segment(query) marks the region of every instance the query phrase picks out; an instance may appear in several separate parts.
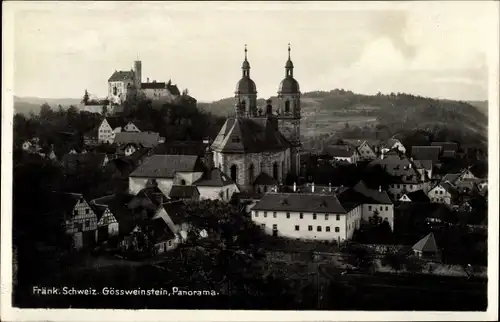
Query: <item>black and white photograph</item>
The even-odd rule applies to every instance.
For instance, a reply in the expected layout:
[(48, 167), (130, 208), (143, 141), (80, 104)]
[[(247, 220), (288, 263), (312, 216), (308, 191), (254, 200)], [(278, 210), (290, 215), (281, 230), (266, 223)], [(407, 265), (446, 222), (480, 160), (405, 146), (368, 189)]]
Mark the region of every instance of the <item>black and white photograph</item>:
[(58, 317), (50, 312), (63, 312), (66, 320), (121, 318), (139, 320), (154, 311), (158, 320), (184, 320), (180, 315), (196, 312), (189, 320), (255, 320), (280, 313), (283, 320), (394, 320), (445, 319), (498, 320), (498, 34), (499, 3), (495, 1), (287, 2), (8, 1), (3, 3), (2, 199), (2, 321), (16, 321), (29, 311), (29, 319), (50, 321)]

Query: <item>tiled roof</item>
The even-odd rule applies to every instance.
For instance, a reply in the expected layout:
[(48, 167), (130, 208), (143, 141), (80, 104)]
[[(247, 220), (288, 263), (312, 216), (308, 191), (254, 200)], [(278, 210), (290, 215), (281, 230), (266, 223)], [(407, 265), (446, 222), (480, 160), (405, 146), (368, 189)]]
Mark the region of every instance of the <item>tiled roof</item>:
[(414, 202), (430, 202), (430, 200), (423, 190), (418, 190), (406, 194), (411, 201)]
[(173, 85), (169, 83), (168, 82), (166, 86), (168, 90), (172, 95), (176, 96), (180, 95), (180, 92), (177, 86), (178, 85)]
[(169, 195), (170, 198), (190, 198), (198, 196), (200, 194), (196, 186), (178, 185), (173, 185), (171, 188)]
[(141, 146), (145, 147), (153, 147), (159, 143), (160, 137), (158, 133), (152, 132), (120, 132), (115, 135), (114, 143), (118, 145), (123, 145), (131, 143), (143, 145)]
[(88, 152), (86, 153), (81, 153), (73, 154), (69, 153), (63, 156), (62, 161), (64, 168), (68, 171), (74, 170), (77, 166), (84, 166), (95, 167), (97, 168), (103, 166), (106, 157), (106, 153), (100, 153)]
[(322, 152), (323, 154), (327, 154), (333, 157), (350, 157), (354, 154), (355, 150), (346, 145), (331, 145), (324, 148)]
[(108, 207), (104, 205), (91, 204), (91, 207), (94, 212), (96, 215), (98, 220), (100, 220), (104, 213)]
[(146, 198), (151, 201), (154, 206), (158, 207), (163, 203), (168, 201), (168, 197), (164, 195), (162, 191), (158, 188), (158, 187), (155, 186), (151, 187), (147, 187), (141, 190), (136, 196), (136, 198)]
[(370, 162), (369, 166), (372, 167), (376, 165), (380, 165), (388, 174), (394, 177), (395, 183), (399, 182), (404, 183), (420, 183), (420, 175), (415, 168), (413, 164), (409, 159), (405, 157), (401, 157), (397, 155), (389, 155), (384, 157), (384, 159), (377, 159)]
[(91, 202), (97, 205), (102, 205), (107, 206), (117, 221), (121, 224), (127, 222), (131, 222), (133, 218), (133, 215), (131, 211), (126, 205), (131, 201), (134, 196), (130, 195), (122, 195), (118, 196), (112, 195), (92, 200), (94, 201)]
[(412, 157), (419, 160), (431, 160), (436, 163), (439, 159), (441, 148), (440, 146), (412, 146), (411, 153)]
[(146, 122), (139, 120), (134, 120), (136, 121), (132, 121), (128, 122), (131, 123), (135, 125), (141, 132), (148, 132), (153, 131), (153, 125), (147, 122)]
[(350, 145), (357, 147), (361, 146), (365, 142), (372, 148), (376, 147), (380, 145), (380, 140), (372, 139), (342, 139), (342, 141), (343, 141)]
[(292, 193), (267, 193), (262, 197), (252, 209), (253, 210), (282, 211), (305, 212), (334, 213), (343, 214), (347, 213), (335, 195), (306, 194)]
[(415, 244), (411, 249), (423, 252), (437, 252), (438, 250), (437, 244), (435, 239), (433, 233), (430, 233)]
[(210, 171), (205, 173), (202, 178), (201, 178), (192, 185), (200, 186), (221, 187), (228, 185), (234, 184), (233, 180), (228, 176), (217, 168), (215, 168)]
[(124, 126), (124, 122), (122, 118), (118, 117), (107, 117), (105, 118), (108, 123), (112, 129), (116, 129), (116, 128)]
[(204, 169), (201, 161), (198, 156), (186, 155), (153, 155), (145, 160), (130, 176), (131, 177), (169, 178), (173, 178), (176, 172), (202, 172)]
[(122, 81), (134, 79), (134, 72), (132, 71), (115, 71), (112, 75), (108, 80), (108, 82)]
[(450, 193), (452, 197), (457, 197), (458, 195), (459, 194), (457, 189), (449, 182), (443, 182), (439, 184), (442, 187), (448, 192)]
[(431, 170), (432, 170), (433, 166), (432, 165), (432, 161), (430, 160), (414, 160), (413, 162), (416, 168), (420, 169)]
[(445, 158), (455, 158), (456, 154), (456, 152), (454, 151), (448, 150), (446, 150), (442, 152), (442, 157)]
[(181, 201), (172, 201), (170, 202), (164, 203), (162, 206), (174, 223), (175, 224), (182, 224), (186, 219), (186, 205)]
[(386, 191), (381, 191), (368, 188), (364, 182), (360, 180), (353, 188), (353, 190), (357, 192), (370, 199), (375, 203), (386, 204), (392, 204), (392, 202), (388, 195), (387, 195)]
[(442, 182), (446, 182), (447, 181), (451, 183), (453, 183), (460, 177), (460, 173), (456, 174), (447, 174), (442, 178)]
[(162, 89), (166, 88), (166, 83), (164, 82), (153, 82), (149, 83), (141, 83), (141, 88), (144, 89)]
[(195, 155), (204, 156), (205, 150), (209, 145), (205, 144), (201, 141), (172, 141), (157, 145), (154, 147), (153, 154), (172, 154), (191, 155)]
[(249, 153), (254, 153), (272, 151), (281, 151), (292, 146), (274, 126), (268, 118), (228, 118), (215, 139), (212, 145), (213, 149), (218, 152)]

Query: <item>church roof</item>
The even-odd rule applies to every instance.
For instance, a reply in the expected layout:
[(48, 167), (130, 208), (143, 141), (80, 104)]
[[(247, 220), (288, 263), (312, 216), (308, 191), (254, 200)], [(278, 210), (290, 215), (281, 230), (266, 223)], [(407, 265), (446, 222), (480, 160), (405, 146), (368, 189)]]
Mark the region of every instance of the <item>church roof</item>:
[(244, 76), (237, 82), (235, 93), (238, 94), (255, 94), (257, 93), (256, 86), (255, 82), (248, 76)]
[(291, 145), (279, 131), (274, 126), (268, 118), (228, 118), (215, 139), (212, 145), (212, 149), (218, 152), (237, 153), (255, 153), (271, 151), (280, 151), (290, 147)]
[(435, 239), (433, 233), (430, 233), (415, 244), (411, 249), (416, 250), (422, 252), (437, 252), (438, 250), (437, 244)]
[(283, 94), (292, 94), (299, 93), (300, 91), (299, 85), (297, 81), (291, 76), (287, 76), (280, 82), (278, 93)]
[(134, 78), (134, 72), (132, 71), (115, 71), (112, 75), (108, 80), (108, 82), (122, 81), (126, 80), (130, 80)]

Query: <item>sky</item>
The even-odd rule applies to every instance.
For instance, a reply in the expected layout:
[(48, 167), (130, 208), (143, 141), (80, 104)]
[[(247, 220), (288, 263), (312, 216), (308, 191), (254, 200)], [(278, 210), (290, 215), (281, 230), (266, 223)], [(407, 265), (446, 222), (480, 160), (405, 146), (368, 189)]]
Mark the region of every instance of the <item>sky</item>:
[(287, 44), (291, 43), (291, 57), (295, 67), (294, 74), (303, 92), (341, 88), (367, 94), (401, 92), (441, 98), (469, 100), (484, 100), (488, 98), (488, 54), (492, 44), (491, 31), (495, 26), (498, 7), (494, 2), (446, 2), (416, 3), (337, 3), (319, 2), (237, 3), (114, 2), (16, 3), (14, 14), (14, 95), (50, 98), (80, 98), (86, 89), (93, 95), (103, 98), (107, 92), (107, 80), (115, 70), (130, 70), (138, 57), (142, 62), (143, 80), (171, 81), (202, 102), (234, 96), (235, 85), (241, 76), (241, 64), (244, 58), (244, 45), (248, 45), (248, 57), (251, 67), (250, 77), (256, 82), (259, 97), (266, 98), (276, 94), (280, 82), (285, 74), (284, 66), (287, 58)]

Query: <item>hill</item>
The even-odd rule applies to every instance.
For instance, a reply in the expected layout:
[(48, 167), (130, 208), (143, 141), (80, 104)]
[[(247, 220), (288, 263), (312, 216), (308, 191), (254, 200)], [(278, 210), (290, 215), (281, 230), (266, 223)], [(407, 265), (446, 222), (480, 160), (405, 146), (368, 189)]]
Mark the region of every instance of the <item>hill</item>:
[[(327, 134), (333, 134), (344, 129), (356, 127), (363, 128), (374, 128), (382, 125), (388, 127), (393, 135), (399, 131), (415, 129), (428, 130), (438, 127), (453, 131), (458, 130), (464, 130), (486, 138), (488, 120), (483, 108), (464, 101), (442, 100), (401, 93), (386, 95), (363, 95), (340, 89), (328, 91), (319, 91), (303, 93), (301, 100), (302, 112), (301, 133), (305, 138)], [(235, 98), (226, 98), (212, 103), (199, 103), (198, 106), (216, 115), (226, 116), (232, 114), (234, 110)], [(258, 99), (258, 106), (265, 106), (265, 99)], [(276, 106), (277, 98), (272, 96), (273, 106)]]
[(38, 114), (40, 110), (40, 106), (46, 103), (53, 108), (57, 108), (60, 104), (63, 108), (67, 108), (74, 104), (76, 106), (80, 103), (81, 99), (67, 98), (49, 98), (27, 97), (20, 97), (14, 96), (14, 113), (18, 113), (28, 115), (32, 112), (35, 114)]
[(470, 101), (466, 102), (468, 103), (475, 107), (486, 115), (488, 115), (488, 101)]

